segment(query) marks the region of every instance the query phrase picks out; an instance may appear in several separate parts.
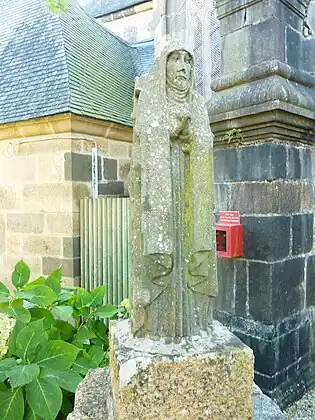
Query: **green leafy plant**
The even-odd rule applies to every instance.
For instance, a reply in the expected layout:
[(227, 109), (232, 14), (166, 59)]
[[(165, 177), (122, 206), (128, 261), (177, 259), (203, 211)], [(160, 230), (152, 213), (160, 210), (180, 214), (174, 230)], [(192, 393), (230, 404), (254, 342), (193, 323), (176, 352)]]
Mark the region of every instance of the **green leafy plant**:
[(53, 13), (66, 13), (68, 10), (68, 4), (67, 0), (46, 0), (46, 7)]
[(42, 277), (30, 282), (30, 269), (22, 260), (16, 264), (12, 275), (13, 293), (0, 281), (0, 420), (45, 420), (64, 419), (72, 410), (74, 393), (77, 386), (90, 369), (108, 366), (108, 347), (107, 326), (102, 319), (107, 318), (126, 317), (128, 303), (118, 308), (112, 305), (103, 305), (105, 286), (101, 286), (89, 292), (82, 288), (63, 289), (61, 285), (62, 272), (61, 267), (53, 271), (47, 278)]
[(243, 135), (241, 130), (233, 128), (226, 133), (223, 140), (229, 143), (233, 142), (237, 143), (241, 143), (243, 140)]

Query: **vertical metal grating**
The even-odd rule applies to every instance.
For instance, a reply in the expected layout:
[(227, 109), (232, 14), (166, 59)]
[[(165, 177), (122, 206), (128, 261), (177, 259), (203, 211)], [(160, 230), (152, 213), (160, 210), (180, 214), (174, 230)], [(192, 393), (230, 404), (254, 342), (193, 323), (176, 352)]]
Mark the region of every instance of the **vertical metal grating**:
[(106, 285), (106, 299), (105, 303), (109, 303), (117, 305), (124, 299), (129, 297), (130, 293), (130, 234), (129, 211), (129, 198), (101, 197), (96, 200), (88, 198), (80, 200), (80, 226), (81, 248), (81, 286), (89, 290), (102, 285)]

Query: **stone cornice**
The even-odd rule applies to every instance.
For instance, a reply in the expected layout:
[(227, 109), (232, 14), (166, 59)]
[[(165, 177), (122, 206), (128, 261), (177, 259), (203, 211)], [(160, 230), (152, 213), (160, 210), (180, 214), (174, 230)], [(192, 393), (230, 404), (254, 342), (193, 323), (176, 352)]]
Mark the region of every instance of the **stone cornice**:
[[(265, 0), (216, 0), (216, 6), (218, 18), (222, 19), (243, 9), (245, 9), (257, 3), (264, 1)], [(301, 18), (304, 19), (306, 15), (308, 6), (312, 0), (273, 0), (283, 4), (289, 8)]]
[(212, 90), (217, 91), (223, 90), (233, 86), (242, 84), (265, 78), (270, 76), (277, 75), (308, 87), (315, 87), (315, 77), (304, 71), (299, 70), (277, 60), (271, 60), (273, 61), (264, 62), (254, 66), (244, 71), (232, 73), (221, 77), (218, 79), (214, 80), (211, 86)]
[(271, 74), (270, 76), (259, 79), (254, 79), (250, 82), (230, 85), (224, 89), (218, 90), (214, 93), (208, 106), (209, 114), (213, 118), (219, 115), (225, 115), (234, 112), (242, 112), (242, 110), (254, 110), (257, 106), (265, 103), (274, 104), (283, 104), (286, 106), (292, 106), (299, 110), (298, 112), (302, 113), (306, 112), (314, 118), (315, 114), (315, 91), (313, 87), (308, 85), (295, 82), (277, 74)]
[(104, 139), (108, 139), (121, 141), (132, 142), (132, 128), (87, 117), (75, 115), (70, 113), (65, 113), (56, 115), (11, 123), (1, 124), (0, 127), (0, 141), (21, 138), (26, 138), (36, 136), (59, 134), (71, 133), (99, 137)]
[[(212, 116), (210, 116), (211, 128), (215, 136), (215, 144), (235, 144), (239, 145), (244, 144), (268, 141), (287, 142), (294, 142), (308, 144), (314, 144), (315, 140), (315, 113), (278, 101), (264, 103), (253, 107), (246, 108)], [(233, 128), (237, 130), (235, 136), (231, 135), (227, 137), (227, 133), (232, 133)]]

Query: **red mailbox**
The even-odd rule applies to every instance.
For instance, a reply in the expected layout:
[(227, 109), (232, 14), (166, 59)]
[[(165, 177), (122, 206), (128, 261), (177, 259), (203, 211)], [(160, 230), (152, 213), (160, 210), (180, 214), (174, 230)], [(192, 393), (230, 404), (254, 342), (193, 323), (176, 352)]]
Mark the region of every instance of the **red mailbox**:
[(220, 257), (232, 258), (239, 257), (243, 255), (243, 228), (240, 222), (240, 217), (239, 212), (235, 211), (227, 211), (225, 212), (220, 212), (219, 222), (216, 226), (216, 242), (217, 256)]

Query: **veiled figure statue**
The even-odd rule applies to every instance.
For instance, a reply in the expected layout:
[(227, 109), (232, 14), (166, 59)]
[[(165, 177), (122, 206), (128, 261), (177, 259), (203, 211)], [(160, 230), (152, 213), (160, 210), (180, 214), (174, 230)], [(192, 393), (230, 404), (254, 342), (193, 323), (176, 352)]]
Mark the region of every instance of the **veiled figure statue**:
[(213, 170), (213, 139), (204, 102), (195, 89), (193, 55), (184, 47), (178, 44), (170, 43), (159, 58), (152, 73), (136, 84), (134, 106), (134, 142), (129, 183), (131, 202), (132, 240), (132, 266), (131, 271), (132, 293), (132, 332), (135, 337), (165, 338), (169, 341), (176, 341), (183, 337), (197, 335), (208, 328), (212, 321), (214, 298), (217, 294)]

